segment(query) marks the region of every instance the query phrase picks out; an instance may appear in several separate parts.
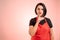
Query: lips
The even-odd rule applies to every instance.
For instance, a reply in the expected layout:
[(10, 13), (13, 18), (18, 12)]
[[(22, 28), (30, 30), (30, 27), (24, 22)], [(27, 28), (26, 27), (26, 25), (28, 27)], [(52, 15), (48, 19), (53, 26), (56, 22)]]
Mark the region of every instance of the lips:
[(39, 14), (41, 14), (40, 12)]

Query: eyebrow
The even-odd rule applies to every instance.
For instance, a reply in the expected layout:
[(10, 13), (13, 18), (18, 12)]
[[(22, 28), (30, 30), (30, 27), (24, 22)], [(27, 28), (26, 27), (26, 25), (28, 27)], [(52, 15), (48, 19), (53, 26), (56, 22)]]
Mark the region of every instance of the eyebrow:
[[(40, 9), (42, 8), (38, 8), (36, 9)], [(43, 11), (43, 8), (42, 9)]]

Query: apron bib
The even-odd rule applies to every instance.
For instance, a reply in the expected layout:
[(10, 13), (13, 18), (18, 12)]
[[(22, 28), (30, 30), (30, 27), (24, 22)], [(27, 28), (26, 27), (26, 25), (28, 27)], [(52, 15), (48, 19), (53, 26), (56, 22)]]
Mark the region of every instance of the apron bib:
[[(45, 18), (45, 23), (43, 25), (39, 24), (38, 23), (38, 27), (34, 36), (31, 37), (31, 40), (51, 40), (50, 37), (51, 37), (50, 34), (50, 28)], [(36, 20), (37, 20), (37, 19), (36, 18)]]

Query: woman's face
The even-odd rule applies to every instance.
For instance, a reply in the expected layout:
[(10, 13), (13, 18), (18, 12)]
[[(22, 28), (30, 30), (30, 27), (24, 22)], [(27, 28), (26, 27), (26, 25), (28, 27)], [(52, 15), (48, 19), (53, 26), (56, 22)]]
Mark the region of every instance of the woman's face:
[(43, 7), (40, 5), (39, 5), (36, 10), (37, 14), (37, 15), (41, 17), (43, 14)]

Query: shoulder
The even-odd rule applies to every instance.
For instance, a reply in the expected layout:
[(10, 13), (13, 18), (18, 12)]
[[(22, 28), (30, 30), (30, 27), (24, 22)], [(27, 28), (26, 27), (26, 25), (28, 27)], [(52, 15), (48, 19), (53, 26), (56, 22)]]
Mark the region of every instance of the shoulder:
[(46, 20), (50, 20), (50, 18), (45, 17)]
[(50, 18), (46, 18), (48, 17), (45, 18), (50, 28), (54, 27), (53, 26), (51, 21)]
[(31, 17), (29, 25), (33, 25), (34, 26), (36, 22), (36, 17), (32, 18)]
[(47, 22), (51, 22), (51, 19), (46, 17), (45, 18)]
[(30, 21), (36, 21), (36, 17), (32, 18), (31, 17)]

